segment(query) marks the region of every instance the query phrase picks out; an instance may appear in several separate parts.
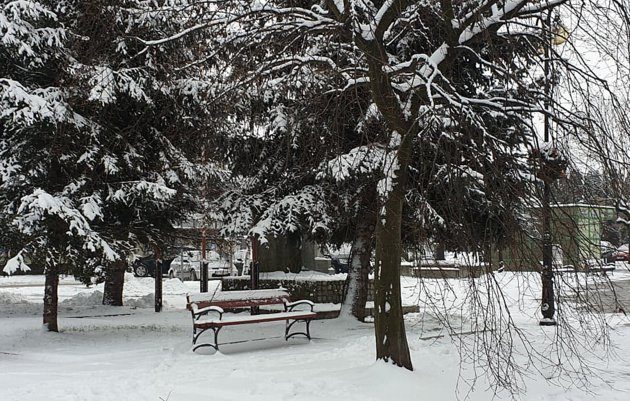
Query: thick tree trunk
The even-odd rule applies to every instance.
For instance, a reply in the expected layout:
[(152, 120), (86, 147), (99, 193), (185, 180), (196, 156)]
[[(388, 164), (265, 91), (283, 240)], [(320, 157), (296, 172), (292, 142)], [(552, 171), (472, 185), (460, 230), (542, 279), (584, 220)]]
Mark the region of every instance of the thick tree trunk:
[(397, 365), (413, 371), (413, 368), (407, 342), (402, 308), (400, 278), (400, 264), (402, 248), (401, 241), (401, 217), (403, 198), (400, 186), (395, 186), (384, 206), (385, 216), (379, 216), (376, 232), (376, 259), (374, 288), (375, 292), (375, 327), (377, 359), (390, 360)]
[(103, 299), (102, 301), (103, 305), (118, 306), (123, 306), (123, 296), (124, 278), (126, 267), (126, 262), (123, 260), (118, 260), (108, 266), (105, 272), (105, 279)]
[(374, 230), (373, 222), (366, 218), (357, 225), (357, 229), (352, 247), (352, 258), (348, 274), (346, 295), (342, 309), (342, 314), (349, 316), (351, 315), (361, 321), (365, 320), (366, 314), (366, 310), (365, 306), (368, 297), (369, 281), (370, 261), (372, 249), (372, 238)]
[[(396, 152), (396, 160), (385, 167), (384, 173), (392, 180), (390, 193), (385, 195), (384, 204), (377, 219), (376, 236), (376, 258), (374, 288), (375, 292), (375, 327), (377, 359), (390, 360), (396, 365), (413, 370), (406, 337), (402, 307), (400, 281), (400, 264), (402, 251), (401, 238), (401, 224), (404, 193), (413, 140), (419, 133), (417, 115), (410, 118), (408, 110), (417, 110), (418, 102), (422, 94), (405, 99), (405, 108), (401, 107), (401, 99), (394, 91), (388, 75), (384, 71), (383, 67), (389, 64), (387, 53), (382, 45), (384, 32), (376, 32), (376, 40), (364, 41), (360, 37), (356, 43), (366, 55), (369, 69), (371, 96), (392, 132), (390, 140), (390, 151)], [(400, 141), (395, 151), (397, 135)], [(394, 174), (388, 169), (395, 169)]]
[(43, 323), (46, 327), (48, 331), (58, 332), (57, 312), (58, 302), (58, 291), (59, 275), (57, 266), (47, 266), (45, 273), (44, 305), (43, 314)]

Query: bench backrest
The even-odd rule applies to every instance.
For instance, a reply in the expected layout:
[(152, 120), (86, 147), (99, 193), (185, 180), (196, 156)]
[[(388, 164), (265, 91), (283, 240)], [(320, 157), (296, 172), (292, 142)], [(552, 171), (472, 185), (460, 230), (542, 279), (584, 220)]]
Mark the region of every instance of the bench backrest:
[(278, 289), (270, 290), (256, 290), (234, 291), (222, 291), (194, 294), (187, 294), (187, 309), (192, 310), (192, 304), (196, 304), (198, 308), (203, 308), (209, 306), (218, 306), (225, 309), (234, 308), (244, 308), (252, 306), (282, 304), (286, 302), (290, 302), (290, 298), (289, 293), (284, 290)]

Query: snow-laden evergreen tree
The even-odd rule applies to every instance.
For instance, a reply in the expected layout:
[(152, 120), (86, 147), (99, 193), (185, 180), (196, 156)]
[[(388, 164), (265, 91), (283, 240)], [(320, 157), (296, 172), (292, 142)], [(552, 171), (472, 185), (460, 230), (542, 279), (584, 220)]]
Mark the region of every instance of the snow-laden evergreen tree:
[(69, 32), (62, 25), (51, 3), (32, 1), (3, 1), (0, 17), (2, 37), (1, 54), (2, 76), (0, 83), (1, 118), (0, 123), (0, 165), (1, 185), (0, 204), (5, 230), (27, 239), (3, 269), (9, 273), (24, 266), (27, 259), (45, 265), (46, 281), (44, 304), (44, 324), (52, 331), (57, 331), (56, 315), (58, 274), (69, 270), (71, 264), (85, 254), (113, 262), (120, 256), (112, 247), (90, 224), (100, 213), (99, 200), (84, 188), (77, 152), (85, 149), (79, 145), (95, 138), (98, 126), (74, 111), (67, 100), (66, 83), (70, 75), (67, 43)]
[[(100, 168), (93, 169), (94, 181), (104, 181), (96, 196), (105, 200), (101, 205), (102, 217), (93, 223), (112, 240), (125, 244), (165, 244), (164, 234), (171, 231), (173, 221), (184, 221), (199, 202), (197, 189), (201, 183), (211, 178), (212, 165), (201, 162), (202, 150), (208, 132), (207, 111), (204, 102), (204, 93), (208, 87), (204, 80), (202, 66), (192, 67), (180, 74), (174, 69), (190, 61), (196, 45), (203, 43), (203, 36), (188, 37), (182, 42), (171, 42), (148, 49), (142, 40), (182, 30), (181, 21), (189, 22), (190, 15), (159, 10), (154, 3), (132, 0), (113, 1), (69, 1), (63, 12), (69, 28), (76, 34), (71, 42), (71, 49), (75, 59), (73, 70), (75, 81), (72, 100), (78, 110), (100, 126), (99, 142), (89, 144), (91, 150), (83, 155), (83, 163)], [(121, 305), (122, 299), (122, 283), (125, 263), (109, 264), (104, 272), (106, 281), (104, 303)], [(189, 13), (199, 12), (195, 7)], [(177, 0), (179, 7), (185, 3)]]
[[(313, 69), (333, 75), (338, 83), (334, 91), (345, 92), (366, 88), (378, 113), (388, 128), (389, 138), (380, 144), (388, 154), (378, 187), (379, 203), (376, 232), (375, 301), (375, 318), (377, 357), (411, 369), (402, 316), (399, 285), (403, 205), (407, 202), (408, 187), (414, 176), (414, 143), (419, 141), (438, 149), (445, 145), (444, 157), (453, 157), (449, 164), (461, 164), (459, 177), (439, 168), (440, 159), (435, 167), (432, 159), (422, 159), (424, 171), (434, 171), (444, 184), (445, 210), (458, 202), (458, 197), (448, 195), (464, 190), (472, 203), (480, 205), (493, 196), (478, 189), (490, 189), (487, 164), (507, 157), (508, 178), (520, 181), (525, 178), (519, 165), (527, 161), (526, 149), (518, 145), (526, 142), (535, 148), (539, 142), (531, 122), (532, 113), (548, 113), (563, 129), (585, 128), (580, 116), (541, 90), (540, 79), (545, 59), (540, 49), (547, 47), (553, 27), (540, 23), (542, 13), (561, 2), (535, 2), (526, 0), (441, 2), (394, 1), (355, 1), (293, 2), (282, 1), (252, 2), (224, 2), (225, 20), (231, 24), (225, 31), (227, 44), (236, 39), (267, 50), (258, 66), (248, 72), (246, 81), (254, 76), (266, 79), (271, 86), (288, 79), (294, 80)], [(584, 65), (558, 57), (553, 60), (574, 76), (598, 85)], [(580, 14), (579, 8), (566, 8), (566, 14)], [(501, 209), (508, 212), (511, 205), (507, 202)], [(429, 198), (421, 191), (419, 199)], [(553, 78), (550, 74), (542, 79), (547, 81)]]
[[(360, 318), (364, 317), (376, 214), (376, 188), (386, 164), (391, 160), (391, 152), (382, 143), (386, 141), (387, 131), (383, 120), (364, 87), (352, 92), (338, 92), (334, 90), (338, 83), (329, 75), (312, 70), (307, 71), (293, 71), (294, 78), (239, 91), (237, 110), (249, 110), (234, 117), (226, 154), (240, 183), (219, 200), (219, 214), (214, 217), (225, 222), (224, 234), (255, 235), (264, 242), (268, 236), (300, 234), (320, 242), (353, 242), (352, 260), (348, 283), (348, 306), (344, 308)], [(403, 242), (409, 247), (422, 245), (428, 238), (446, 240), (455, 249), (488, 251), (482, 245), (500, 239), (505, 232), (514, 228), (515, 206), (529, 181), (528, 168), (519, 164), (527, 156), (523, 151), (521, 159), (501, 156), (504, 152), (514, 152), (526, 144), (525, 130), (514, 125), (519, 122), (497, 121), (495, 130), (505, 129), (506, 146), (492, 151), (496, 157), (475, 145), (473, 138), (477, 134), (465, 124), (452, 123), (447, 127), (434, 126), (436, 135), (414, 141), (414, 175), (406, 194)], [(463, 64), (461, 74), (466, 82), (478, 77)], [(243, 62), (257, 65), (260, 54), (252, 50)], [(489, 179), (479, 180), (476, 171), (482, 171)], [(462, 137), (470, 138), (470, 144), (457, 144)], [(479, 159), (486, 152), (487, 160)], [(424, 160), (433, 161), (429, 166)]]
[[(163, 61), (170, 58), (169, 49), (154, 48), (152, 52), (136, 57), (127, 53), (136, 32), (168, 33), (168, 24), (146, 10), (147, 2), (3, 1), (0, 15), (2, 77), (0, 81), (0, 211), (4, 230), (21, 240), (4, 270), (11, 272), (30, 263), (45, 264), (46, 280), (44, 304), (44, 322), (50, 330), (57, 331), (56, 311), (58, 274), (62, 272), (90, 275), (92, 268), (102, 267), (120, 277), (128, 251), (140, 241), (159, 243), (164, 233), (172, 229), (173, 222), (193, 206), (195, 193), (190, 188), (202, 175), (203, 169), (189, 156), (195, 145), (189, 141), (196, 128), (195, 119), (187, 119), (181, 106), (187, 101), (195, 102), (195, 87), (187, 87), (188, 83), (171, 77)], [(121, 297), (112, 293), (106, 301)]]
[[(354, 242), (357, 232), (363, 233), (352, 252), (355, 263), (349, 277), (350, 288), (359, 288), (358, 297), (354, 297), (354, 291), (349, 291), (349, 305), (344, 310), (352, 310), (356, 317), (363, 318), (367, 293), (367, 277), (370, 265), (371, 246), (375, 212), (375, 203), (366, 201), (368, 192), (375, 198), (376, 184), (371, 179), (337, 180), (338, 156), (370, 142), (383, 131), (366, 129), (356, 130), (368, 104), (357, 100), (354, 96), (338, 95), (314, 96), (308, 82), (294, 82), (261, 92), (246, 90), (240, 97), (239, 107), (250, 108), (251, 112), (234, 116), (234, 124), (225, 134), (229, 139), (224, 142), (227, 147), (226, 155), (238, 184), (217, 201), (215, 219), (224, 221), (223, 234), (231, 236), (248, 234), (265, 243), (269, 237), (298, 235), (303, 238), (322, 244), (337, 246), (344, 242)], [(323, 86), (326, 77), (308, 80)], [(244, 98), (252, 104), (243, 107)], [(353, 282), (359, 278), (358, 286)]]
[[(479, 171), (496, 169), (496, 177), (511, 177), (515, 187), (522, 186), (527, 178), (526, 170), (517, 166), (525, 159), (521, 150), (521, 158), (493, 158), (493, 154), (512, 153), (529, 140), (526, 125), (514, 130), (514, 123), (492, 122), (497, 130), (503, 128), (515, 133), (505, 146), (485, 150), (484, 132), (476, 128), (474, 119), (456, 110), (448, 111), (450, 123), (446, 124), (437, 116), (428, 116), (424, 123), (425, 135), (410, 142), (417, 164), (411, 168), (414, 173), (412, 188), (402, 190), (405, 198), (410, 201), (406, 210), (407, 226), (421, 228), (415, 231), (404, 229), (406, 233), (424, 232), (424, 238), (437, 232), (443, 237), (451, 236), (456, 228), (463, 234), (462, 222), (469, 228), (477, 221), (483, 221), (488, 231), (485, 219), (490, 208), (482, 206), (491, 204), (485, 194), (488, 182)], [(326, 48), (325, 38), (300, 36), (302, 32), (296, 29), (294, 39), (303, 46), (315, 46), (324, 56), (297, 53), (282, 40), (265, 42), (268, 47), (261, 54), (253, 47), (260, 46), (257, 38), (243, 45), (247, 59), (229, 60), (241, 66), (254, 58), (252, 72), (262, 77), (273, 76), (264, 85), (267, 102), (272, 102), (282, 93), (290, 94), (313, 90), (349, 98), (355, 103), (362, 116), (353, 119), (352, 129), (358, 138), (362, 138), (361, 125), (378, 124), (391, 127), (376, 102), (372, 102), (368, 84), (359, 84), (346, 88), (348, 77), (336, 69), (326, 69), (337, 61), (350, 64), (358, 62), (356, 51), (349, 47)], [(351, 141), (337, 129), (336, 140), (345, 144), (332, 152), (334, 139), (320, 137), (327, 153), (320, 153), (319, 163), (328, 164), (333, 175), (319, 174), (351, 188), (351, 180), (358, 180), (357, 171), (364, 171), (364, 177), (380, 190), (381, 195), (387, 195), (393, 184), (392, 172), (396, 167), (396, 152), (399, 136), (386, 128), (392, 137), (385, 135), (369, 138), (363, 134), (363, 144)], [(260, 202), (256, 203), (240, 198), (230, 200), (229, 205), (256, 204), (261, 220), (255, 221), (239, 218), (244, 215), (257, 216), (248, 208), (244, 214), (232, 214), (237, 221), (251, 223), (262, 235), (267, 227), (275, 224), (274, 231), (281, 231), (281, 227), (298, 227), (294, 222), (283, 220), (285, 216), (304, 216), (298, 209), (288, 212), (294, 203), (286, 202), (279, 208), (273, 201), (270, 206)], [(494, 77), (483, 75), (488, 72), (476, 66), (470, 66), (470, 60), (465, 57), (462, 61), (450, 68), (457, 71), (450, 84), (464, 96), (474, 96), (479, 88), (492, 91)], [(280, 128), (290, 131), (290, 137), (276, 142), (274, 149), (291, 151), (301, 143), (310, 144), (297, 134), (305, 118), (291, 117), (291, 111), (297, 108), (280, 104), (272, 113), (280, 114), (279, 118), (271, 118), (268, 124), (270, 131), (264, 138), (274, 144), (277, 121), (282, 123)], [(503, 198), (522, 193), (522, 189), (505, 186), (494, 188), (504, 191), (501, 196), (494, 196), (502, 202), (503, 218), (515, 210)], [(412, 53), (424, 44), (411, 41), (401, 44), (399, 58), (404, 58), (406, 53)], [(326, 127), (324, 115), (335, 113), (335, 104), (319, 113), (318, 122), (322, 128)], [(284, 177), (288, 178), (285, 159), (274, 157), (271, 163), (276, 163)], [(460, 200), (449, 202), (442, 202), (449, 191), (460, 193)], [(266, 11), (273, 12), (271, 5), (269, 10), (252, 11), (259, 18), (273, 20), (273, 16), (266, 16)], [(502, 159), (516, 165), (500, 172), (498, 166)], [(257, 198), (268, 199), (269, 189), (257, 188)], [(263, 183), (273, 185), (272, 174), (265, 170)], [(466, 213), (480, 217), (474, 221), (464, 217)], [(281, 211), (276, 219), (265, 214)], [(298, 186), (300, 181), (290, 177), (290, 183)], [(463, 208), (464, 201), (472, 198), (479, 196)], [(310, 158), (301, 156), (297, 160), (309, 162)], [(476, 119), (492, 120), (489, 114)], [(468, 188), (467, 192), (452, 190), (455, 188)], [(383, 309), (386, 303), (394, 304), (383, 297)], [(495, 213), (493, 221), (499, 222), (499, 215)], [(378, 208), (369, 201), (371, 211)], [(406, 235), (407, 240), (414, 241), (413, 235)], [(246, 74), (243, 79), (246, 83), (251, 76)], [(358, 215), (370, 216), (362, 210)], [(292, 146), (278, 146), (284, 142)], [(305, 171), (316, 171), (312, 166)], [(300, 209), (308, 209), (298, 203)], [(271, 35), (280, 31), (271, 30)], [(459, 216), (451, 210), (457, 209)], [(322, 192), (321, 199), (327, 199)], [(300, 67), (301, 63), (310, 67)]]

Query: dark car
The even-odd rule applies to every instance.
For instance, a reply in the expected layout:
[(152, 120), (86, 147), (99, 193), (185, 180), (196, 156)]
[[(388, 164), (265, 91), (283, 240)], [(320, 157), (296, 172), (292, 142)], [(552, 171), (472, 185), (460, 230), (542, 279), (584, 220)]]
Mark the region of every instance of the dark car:
[[(156, 263), (156, 259), (154, 255), (138, 258), (133, 263), (133, 272), (135, 276), (142, 277), (146, 277), (148, 276), (155, 277)], [(174, 258), (164, 258), (162, 265), (162, 276), (168, 276), (171, 269), (171, 263)]]
[(340, 254), (336, 255), (331, 255), (331, 265), (334, 270), (336, 274), (343, 273), (348, 273), (350, 263), (350, 255), (346, 254)]

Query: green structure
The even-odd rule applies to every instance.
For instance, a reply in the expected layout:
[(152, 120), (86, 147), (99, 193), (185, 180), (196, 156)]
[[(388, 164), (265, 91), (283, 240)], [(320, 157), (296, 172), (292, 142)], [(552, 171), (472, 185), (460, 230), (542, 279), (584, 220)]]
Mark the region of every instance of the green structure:
[(614, 207), (583, 204), (566, 204), (552, 207), (552, 236), (554, 244), (558, 244), (562, 251), (564, 265), (572, 265), (580, 269), (588, 267), (588, 261), (601, 259), (601, 238), (603, 227), (606, 222), (615, 220), (616, 212)]
[[(578, 269), (583, 270), (587, 269), (591, 262), (601, 258), (601, 252), (600, 245), (604, 224), (615, 220), (616, 212), (614, 207), (584, 204), (560, 204), (551, 207), (552, 219), (551, 223), (553, 250), (553, 263), (555, 267), (571, 265)], [(528, 232), (512, 247), (499, 251), (498, 258), (504, 260), (508, 269), (519, 270), (539, 270), (542, 262), (542, 236), (540, 232), (541, 226), (542, 208), (534, 208), (530, 210), (532, 221), (532, 229)]]

